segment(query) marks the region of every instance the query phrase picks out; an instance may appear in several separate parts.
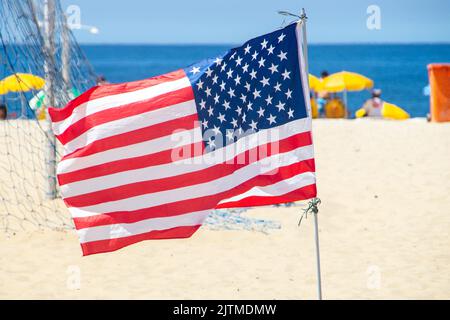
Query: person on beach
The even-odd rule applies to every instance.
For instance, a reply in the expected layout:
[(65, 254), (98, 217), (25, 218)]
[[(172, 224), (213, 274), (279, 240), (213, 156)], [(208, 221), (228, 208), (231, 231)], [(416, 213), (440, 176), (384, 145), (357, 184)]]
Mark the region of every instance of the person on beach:
[(109, 84), (109, 83), (106, 78), (102, 75), (101, 75), (99, 76), (98, 76), (96, 80), (97, 86), (101, 86)]
[(381, 98), (382, 91), (379, 89), (374, 89), (372, 92), (372, 97), (365, 102), (362, 108), (365, 110), (365, 116), (370, 117), (381, 117), (382, 115), (382, 109), (384, 101)]
[(3, 120), (7, 120), (7, 108), (5, 104), (0, 104), (0, 121)]
[[(326, 91), (321, 91), (317, 92), (317, 101), (318, 111), (319, 115), (323, 115), (325, 112), (324, 113), (324, 108), (330, 98), (330, 93)], [(321, 73), (321, 80), (322, 80), (329, 76), (329, 74), (326, 70)]]

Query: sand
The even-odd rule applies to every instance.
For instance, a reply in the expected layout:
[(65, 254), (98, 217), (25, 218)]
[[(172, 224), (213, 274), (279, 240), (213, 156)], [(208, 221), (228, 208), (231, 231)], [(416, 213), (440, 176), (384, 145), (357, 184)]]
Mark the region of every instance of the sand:
[[(314, 122), (319, 194), (322, 201), (319, 219), (323, 274), (323, 290), (325, 299), (450, 299), (450, 124), (431, 124), (414, 119), (403, 122), (356, 120), (319, 120)], [(297, 225), (301, 208), (264, 208), (249, 210), (247, 216), (277, 220), (283, 227), (267, 234), (247, 231), (215, 231), (202, 229), (190, 239), (184, 240), (145, 242), (124, 249), (118, 252), (82, 258), (77, 238), (72, 231), (19, 231), (9, 236), (0, 234), (0, 299), (107, 299), (120, 298), (143, 299), (315, 299), (316, 293), (315, 255), (313, 236), (313, 219), (304, 220), (300, 229)]]

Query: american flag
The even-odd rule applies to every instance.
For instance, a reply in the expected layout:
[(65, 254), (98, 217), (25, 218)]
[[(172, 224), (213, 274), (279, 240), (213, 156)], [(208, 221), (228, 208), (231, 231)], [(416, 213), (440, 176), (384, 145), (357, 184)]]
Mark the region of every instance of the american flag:
[(214, 209), (268, 205), (309, 199), (316, 196), (315, 171), (307, 79), (301, 47), (301, 32), (296, 23), (285, 28), (254, 39), (217, 57), (168, 74), (140, 81), (95, 87), (70, 102), (64, 109), (50, 109), (53, 131), (64, 147), (64, 155), (58, 166), (57, 174), (62, 196), (73, 218), (84, 255), (114, 251), (140, 241), (154, 239), (187, 238), (194, 234)]

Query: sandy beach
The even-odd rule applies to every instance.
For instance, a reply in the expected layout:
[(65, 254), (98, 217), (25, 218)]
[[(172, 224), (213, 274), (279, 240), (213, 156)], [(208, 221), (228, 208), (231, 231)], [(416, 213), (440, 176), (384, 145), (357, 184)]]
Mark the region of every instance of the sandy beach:
[[(431, 124), (422, 119), (413, 119), (404, 122), (368, 120), (315, 120), (314, 127), (319, 196), (322, 200), (319, 215), (324, 299), (450, 299), (450, 124)], [(281, 223), (282, 228), (266, 234), (248, 231), (214, 231), (203, 228), (192, 239), (182, 240), (143, 242), (114, 253), (82, 258), (78, 240), (73, 231), (33, 231), (29, 229), (7, 235), (0, 232), (0, 299), (251, 299), (316, 299), (315, 257), (312, 219), (304, 220), (299, 228), (300, 207), (282, 208), (263, 207), (247, 211), (246, 216), (270, 219)], [(58, 200), (52, 206), (69, 215)]]

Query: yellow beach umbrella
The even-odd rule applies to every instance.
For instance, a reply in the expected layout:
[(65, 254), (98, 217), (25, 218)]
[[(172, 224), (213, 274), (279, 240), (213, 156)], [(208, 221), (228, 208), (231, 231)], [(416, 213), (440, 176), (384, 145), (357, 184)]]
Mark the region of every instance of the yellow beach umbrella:
[(6, 87), (3, 82), (4, 81), (0, 81), (0, 95), (3, 95), (8, 93), (8, 91)]
[(360, 74), (346, 71), (342, 71), (329, 76), (323, 80), (322, 85), (323, 90), (330, 92), (356, 91), (359, 91), (367, 89), (373, 88), (374, 82), (370, 79)]
[(25, 92), (33, 90), (40, 90), (44, 87), (45, 83), (44, 79), (31, 74), (17, 73), (4, 78), (0, 83), (0, 94), (5, 94), (11, 92)]
[[(37, 76), (30, 74), (21, 73), (17, 73), (4, 78), (0, 83), (0, 94), (6, 94), (10, 92), (27, 92), (33, 90), (41, 90), (45, 85), (45, 81), (41, 78)], [(22, 114), (20, 118), (26, 118), (26, 103), (24, 95), (21, 95), (22, 109)]]
[(309, 81), (310, 89), (317, 91), (317, 89), (321, 82), (321, 80), (315, 76), (311, 74), (309, 74)]
[(373, 80), (370, 79), (360, 74), (346, 71), (335, 73), (325, 78), (322, 82), (322, 90), (334, 93), (339, 92), (343, 92), (345, 109), (345, 113), (347, 114), (348, 103), (347, 94), (348, 91), (359, 91), (373, 88), (374, 84)]

